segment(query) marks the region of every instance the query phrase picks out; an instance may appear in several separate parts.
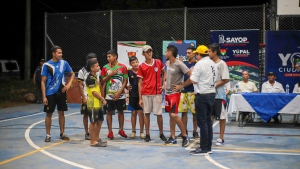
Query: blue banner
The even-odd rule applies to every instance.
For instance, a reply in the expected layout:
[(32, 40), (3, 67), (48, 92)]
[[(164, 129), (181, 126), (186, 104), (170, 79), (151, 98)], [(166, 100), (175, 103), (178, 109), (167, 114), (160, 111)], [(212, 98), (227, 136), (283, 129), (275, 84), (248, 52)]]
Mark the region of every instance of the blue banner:
[(266, 48), (265, 55), (266, 71), (265, 77), (267, 81), (267, 72), (274, 72), (276, 75), (276, 81), (281, 82), (284, 88), (289, 84), (289, 92), (292, 92), (295, 84), (300, 82), (300, 74), (299, 70), (296, 70), (292, 68), (293, 61), (300, 58), (300, 31), (266, 31)]
[(220, 50), (221, 54), (219, 57), (226, 62), (229, 70), (231, 86), (234, 86), (238, 81), (242, 81), (242, 71), (248, 71), (250, 75), (250, 79), (249, 80), (253, 82), (258, 86), (260, 82), (259, 69), (259, 30), (212, 30), (210, 37), (210, 43), (218, 43), (220, 46)]
[(194, 48), (198, 47), (196, 45), (196, 41), (194, 40), (178, 40), (176, 41), (163, 41), (162, 53), (163, 59), (163, 63), (167, 62), (166, 61), (165, 54), (166, 48), (170, 45), (174, 45), (178, 50), (178, 54), (177, 58), (178, 60), (180, 56), (181, 58), (182, 56), (183, 60), (187, 60), (186, 55), (186, 50), (188, 47), (192, 47)]

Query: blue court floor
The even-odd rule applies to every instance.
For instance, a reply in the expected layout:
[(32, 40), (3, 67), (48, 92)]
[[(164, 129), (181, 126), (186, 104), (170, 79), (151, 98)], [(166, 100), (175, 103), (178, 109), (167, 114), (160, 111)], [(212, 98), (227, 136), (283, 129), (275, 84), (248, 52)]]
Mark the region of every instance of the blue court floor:
[[(175, 169), (195, 168), (216, 169), (234, 168), (238, 169), (242, 168), (249, 169), (259, 168), (270, 169), (279, 168), (296, 169), (300, 169), (300, 125), (291, 124), (293, 116), (283, 116), (283, 123), (279, 124), (269, 123), (249, 123), (242, 127), (238, 127), (238, 123), (234, 120), (229, 121), (226, 125), (225, 136), (225, 145), (221, 146), (217, 146), (213, 145), (213, 154), (205, 156), (193, 156), (188, 153), (191, 149), (198, 146), (199, 141), (191, 138), (189, 147), (181, 147), (181, 140), (178, 138), (178, 144), (170, 145), (165, 145), (159, 138), (159, 133), (155, 115), (151, 115), (150, 133), (152, 141), (148, 143), (144, 142), (138, 136), (134, 139), (129, 138), (125, 139), (117, 136), (118, 128), (118, 122), (117, 115), (113, 116), (113, 128), (115, 140), (108, 140), (108, 146), (99, 148), (89, 147), (89, 141), (84, 140), (84, 132), (82, 120), (82, 116), (79, 112), (79, 104), (69, 104), (69, 111), (65, 112), (66, 118), (66, 134), (72, 139), (68, 141), (63, 141), (59, 139), (59, 127), (57, 117), (57, 112), (54, 111), (51, 132), (52, 139), (50, 143), (45, 143), (45, 126), (44, 122), (45, 114), (42, 110), (43, 106), (40, 104), (32, 104), (25, 106), (0, 109), (0, 169), (5, 168), (43, 168), (47, 169), (60, 168), (66, 169), (71, 168), (93, 168), (98, 169), (137, 168), (150, 169), (154, 168)], [(126, 112), (124, 128), (127, 135), (129, 136), (131, 132), (130, 112)], [(169, 117), (168, 113), (163, 113), (164, 123), (164, 134), (169, 138)], [(108, 131), (105, 120), (100, 133), (102, 139), (106, 139)], [(214, 142), (218, 138), (219, 132), (219, 125), (216, 121), (214, 124)], [(192, 115), (189, 114), (188, 130), (190, 135), (192, 135)], [(176, 134), (180, 133), (177, 127)]]

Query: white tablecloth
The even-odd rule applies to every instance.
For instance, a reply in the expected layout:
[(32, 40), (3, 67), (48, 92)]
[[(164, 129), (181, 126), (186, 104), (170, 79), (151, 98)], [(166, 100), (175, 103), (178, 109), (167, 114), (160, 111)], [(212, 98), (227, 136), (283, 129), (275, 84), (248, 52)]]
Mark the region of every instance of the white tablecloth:
[[(256, 112), (255, 111), (241, 94), (232, 94), (230, 98), (230, 100), (228, 108), (228, 113), (231, 113), (237, 111)], [(281, 109), (278, 113), (287, 114), (300, 114), (300, 95), (297, 95), (294, 99), (289, 102), (286, 106)]]

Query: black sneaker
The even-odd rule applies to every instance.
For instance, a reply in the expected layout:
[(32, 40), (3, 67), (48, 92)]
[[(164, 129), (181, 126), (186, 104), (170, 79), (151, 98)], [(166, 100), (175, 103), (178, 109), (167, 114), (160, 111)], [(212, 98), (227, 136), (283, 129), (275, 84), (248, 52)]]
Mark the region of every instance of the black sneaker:
[(182, 136), (182, 147), (187, 147), (189, 143), (189, 139), (191, 139), (187, 136)]
[(167, 140), (163, 133), (161, 134), (160, 135), (160, 139), (164, 141), (168, 141)]
[(199, 138), (199, 135), (197, 131), (193, 131), (193, 138), (195, 139)]
[(70, 140), (68, 136), (64, 133), (61, 133), (60, 135), (60, 139), (65, 140)]
[(177, 144), (177, 140), (171, 137), (164, 143), (167, 144)]
[(176, 135), (176, 139), (181, 139), (182, 138), (182, 134), (180, 133), (177, 137)]
[(50, 142), (51, 140), (51, 136), (46, 136), (45, 141), (46, 142)]
[(148, 142), (151, 141), (150, 135), (146, 135), (145, 140), (144, 138), (144, 142)]
[(197, 156), (202, 155), (208, 155), (207, 151), (204, 151), (199, 148), (200, 149), (197, 149), (193, 151), (190, 152), (191, 155), (199, 155)]

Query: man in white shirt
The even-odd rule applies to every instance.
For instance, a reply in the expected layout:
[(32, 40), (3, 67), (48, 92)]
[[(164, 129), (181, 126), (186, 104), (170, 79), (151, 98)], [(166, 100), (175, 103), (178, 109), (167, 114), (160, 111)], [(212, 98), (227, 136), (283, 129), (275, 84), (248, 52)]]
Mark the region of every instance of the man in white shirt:
[(207, 155), (207, 153), (211, 153), (212, 140), (213, 136), (212, 121), (211, 119), (215, 97), (216, 90), (215, 89), (215, 81), (217, 74), (217, 67), (213, 61), (206, 55), (213, 51), (208, 48), (207, 54), (200, 60), (196, 64), (192, 72), (190, 79), (194, 86), (194, 92), (196, 93), (195, 104), (198, 126), (200, 127), (200, 148), (190, 152), (191, 155)]
[[(268, 75), (268, 81), (264, 82), (262, 86), (262, 91), (260, 92), (265, 93), (284, 93), (284, 90), (282, 84), (276, 81), (275, 82), (276, 77), (275, 73), (271, 72), (269, 72)], [(275, 123), (279, 123), (281, 121), (278, 119), (278, 115), (280, 114), (276, 114), (276, 115), (272, 117), (274, 119)]]
[(282, 84), (276, 81), (275, 82), (276, 76), (273, 72), (269, 72), (268, 75), (268, 81), (264, 82), (262, 86), (262, 91), (260, 92), (265, 93), (283, 93), (285, 92), (283, 88)]
[(249, 81), (250, 76), (248, 72), (247, 71), (243, 71), (242, 74), (242, 81), (238, 82), (238, 86), (239, 87), (235, 86), (234, 91), (237, 92), (258, 92), (258, 90), (256, 86), (253, 82)]

